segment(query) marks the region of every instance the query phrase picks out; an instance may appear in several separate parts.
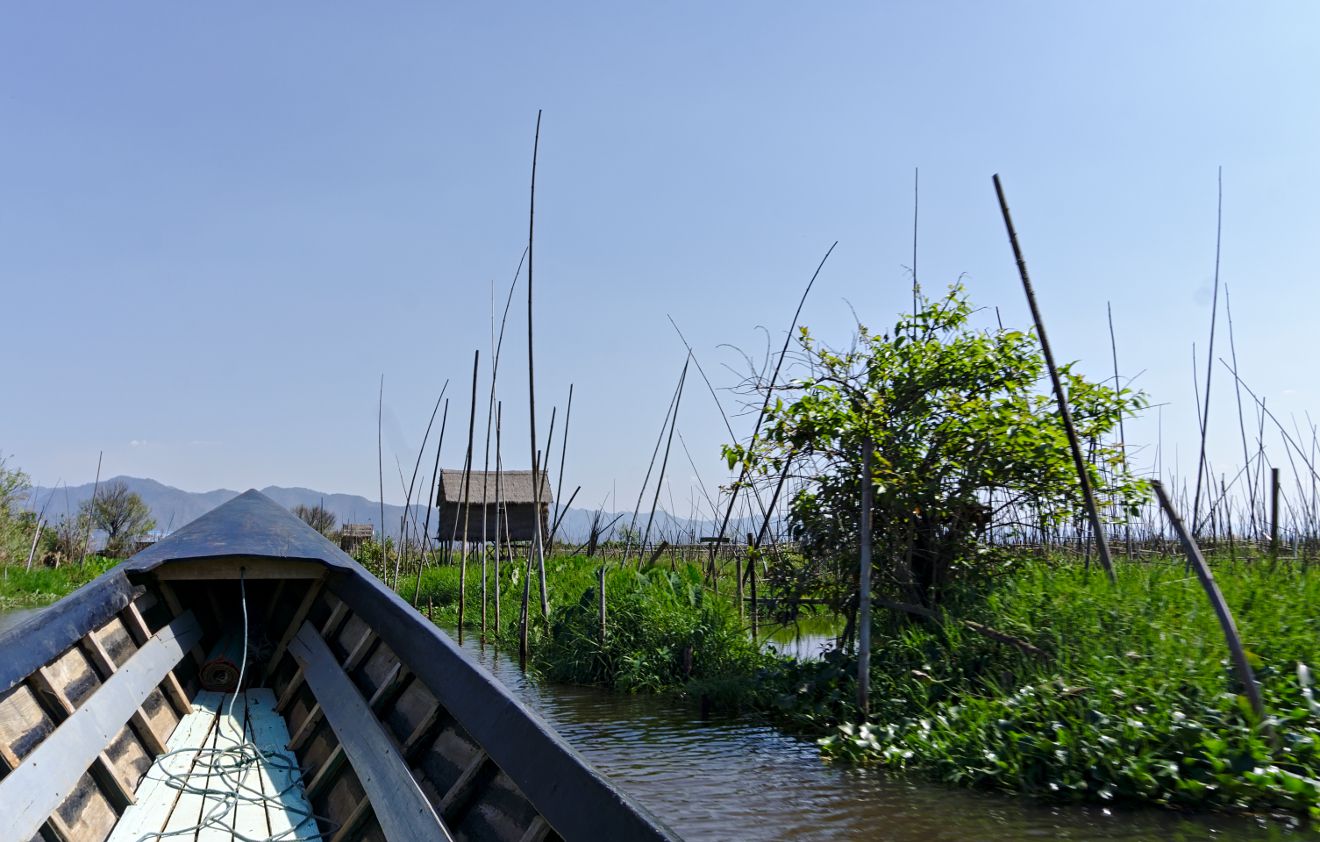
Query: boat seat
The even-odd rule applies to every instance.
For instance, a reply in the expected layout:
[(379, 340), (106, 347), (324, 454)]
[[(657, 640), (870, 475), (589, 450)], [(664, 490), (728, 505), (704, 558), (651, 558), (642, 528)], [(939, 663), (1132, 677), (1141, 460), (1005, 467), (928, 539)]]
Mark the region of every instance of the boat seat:
[[(137, 788), (135, 802), (124, 812), (108, 838), (109, 842), (132, 842), (195, 828), (198, 842), (250, 839), (309, 840), (319, 838), (317, 825), (304, 794), (296, 759), (287, 747), (290, 738), (285, 721), (276, 711), (273, 691), (263, 688), (232, 695), (202, 690), (194, 699), (191, 712), (182, 719), (167, 743), (167, 753), (157, 757)], [(194, 838), (185, 832), (174, 838)], [(237, 748), (246, 742), (250, 744), (244, 751)]]

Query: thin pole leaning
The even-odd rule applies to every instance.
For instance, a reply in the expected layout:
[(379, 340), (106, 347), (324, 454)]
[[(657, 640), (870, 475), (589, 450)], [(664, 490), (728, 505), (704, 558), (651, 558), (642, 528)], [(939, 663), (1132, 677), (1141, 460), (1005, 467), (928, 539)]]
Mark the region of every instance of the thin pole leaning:
[(385, 525), (383, 482), (383, 450), (382, 437), (383, 415), (383, 393), (384, 373), (381, 374), (378, 397), (378, 473), (380, 504), (381, 558), (381, 571), (382, 579), (386, 576), (389, 569)]
[[(561, 504), (569, 425), (571, 418), (571, 412), (574, 384), (570, 383), (566, 413), (561, 445), (561, 459), (555, 500), (556, 512), (549, 538), (549, 544), (553, 550), (556, 532), (562, 515), (559, 508)], [(568, 505), (564, 503), (562, 511), (567, 512)]]
[(1230, 610), (1198, 546), (1172, 505), (1160, 480), (1152, 480), (1151, 484), (1162, 508), (1173, 526), (1186, 554), (1214, 609), (1226, 641), (1231, 653), (1238, 679), (1244, 686), (1244, 691), (1258, 720), (1264, 720), (1265, 712), (1262, 697)]
[(653, 499), (653, 503), (648, 519), (646, 529), (639, 547), (639, 567), (646, 551), (647, 543), (654, 518), (661, 489), (664, 483), (664, 478), (677, 420), (682, 393), (688, 367), (686, 362), (680, 379), (673, 411), (671, 416), (669, 433)]
[(1196, 485), (1192, 513), (1192, 534), (1199, 534), (1200, 524), (1200, 503), (1203, 479), (1206, 467), (1206, 442), (1207, 436), (1214, 354), (1214, 346), (1219, 285), (1221, 240), (1222, 236), (1222, 166), (1218, 174), (1218, 203), (1215, 260), (1212, 312), (1207, 359), (1207, 366), (1204, 404), (1200, 427), (1200, 450)]
[[(479, 367), (479, 349), (474, 352), (469, 427), (463, 479), (463, 528), (460, 558), (459, 633), (461, 642), (466, 598), (466, 579), (468, 555), (471, 496), (470, 488), (474, 441), (476, 404)], [(481, 635), (485, 635), (483, 606), (482, 616), (483, 620)]]
[[(821, 271), (838, 243), (836, 240), (826, 252), (813, 274), (800, 299), (787, 335), (766, 390), (766, 395), (757, 419), (749, 445), (749, 450), (754, 448), (767, 412), (777, 379), (806, 299)], [(745, 461), (741, 467), (738, 480), (731, 486), (729, 503), (722, 520), (716, 541), (711, 544), (708, 575), (715, 580), (715, 561), (718, 548), (723, 540), (736, 503), (739, 491), (746, 479), (748, 465)]]
[(1116, 583), (1108, 542), (1099, 514), (1083, 455), (1055, 361), (1049, 344), (1043, 322), (999, 176), (995, 173), (993, 180), (1001, 210), (1026, 296), (1046, 361), (1082, 490), (1091, 526), (1095, 536), (1100, 560), (1111, 583)]
[[(447, 425), (447, 415), (449, 402), (446, 398), (442, 415), (442, 425), (438, 438), (433, 470), (430, 496), (423, 531), (424, 540), (428, 547), (430, 539), (429, 524), (432, 508), (438, 508), (437, 493), (436, 494), (440, 471), (439, 467), (444, 435)], [(412, 603), (417, 608), (420, 592), (420, 582), (423, 569), (426, 563), (426, 553), (424, 549), (419, 565)], [(437, 532), (442, 528), (438, 523)], [(442, 542), (437, 539), (437, 546)]]
[[(541, 527), (541, 474), (537, 450), (534, 363), (533, 300), (533, 265), (535, 194), (536, 169), (539, 150), (539, 134), (542, 112), (538, 110), (534, 141), (531, 176), (529, 206), (529, 232), (527, 248), (528, 302), (527, 320), (528, 332), (529, 435), (532, 465), (534, 531), (531, 552), (537, 559), (540, 578), (544, 587), (545, 572), (543, 538)], [(524, 619), (520, 660), (525, 667), (526, 645), (526, 622)], [(543, 589), (542, 598), (543, 614), (548, 616), (548, 603)]]
[[(1114, 372), (1114, 388), (1117, 393), (1121, 388), (1115, 336), (1112, 314), (1112, 305), (1107, 301), (1107, 312)], [(1124, 527), (1126, 556), (1131, 560), (1134, 556), (1134, 551), (1129, 513), (1124, 509)], [(1128, 464), (1125, 429), (1123, 415), (1119, 414), (1120, 454), (1124, 471), (1128, 470)]]

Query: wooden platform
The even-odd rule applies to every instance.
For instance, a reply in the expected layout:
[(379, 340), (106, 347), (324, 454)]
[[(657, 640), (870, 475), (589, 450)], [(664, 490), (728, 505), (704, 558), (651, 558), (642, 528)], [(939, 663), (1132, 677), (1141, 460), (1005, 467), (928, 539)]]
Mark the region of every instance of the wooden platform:
[[(236, 696), (210, 692), (199, 692), (190, 712), (180, 722), (167, 744), (168, 753), (157, 758), (137, 788), (134, 804), (125, 811), (109, 837), (109, 842), (136, 842), (144, 837), (154, 840), (157, 834), (169, 834), (166, 838), (216, 842), (236, 840), (307, 840), (319, 838), (292, 752), (288, 751), (289, 735), (284, 719), (275, 711), (276, 699), (271, 689), (254, 689)], [(236, 748), (246, 741), (260, 749), (260, 756), (250, 748), (241, 754)]]

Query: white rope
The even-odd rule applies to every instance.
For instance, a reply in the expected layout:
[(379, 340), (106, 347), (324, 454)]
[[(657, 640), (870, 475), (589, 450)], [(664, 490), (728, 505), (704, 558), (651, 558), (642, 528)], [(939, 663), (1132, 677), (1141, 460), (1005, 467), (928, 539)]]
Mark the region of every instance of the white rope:
[[(294, 838), (314, 840), (324, 839), (326, 834), (315, 828), (317, 819), (332, 825), (336, 824), (324, 817), (315, 816), (309, 809), (287, 805), (282, 798), (302, 785), (303, 773), (288, 755), (268, 756), (247, 737), (247, 724), (233, 737), (226, 737), (222, 727), (226, 717), (220, 717), (217, 723), (217, 744), (222, 738), (233, 744), (227, 748), (182, 748), (157, 757), (158, 764), (164, 758), (189, 754), (196, 755), (188, 770), (182, 774), (164, 771), (166, 785), (182, 794), (192, 794), (214, 799), (217, 803), (197, 824), (171, 831), (148, 831), (135, 842), (148, 842), (185, 835), (193, 837), (202, 829), (219, 827), (241, 842), (280, 842)], [(250, 837), (239, 832), (232, 823), (239, 804), (258, 805), (267, 810), (272, 808), (300, 818), (293, 827), (272, 836)], [(269, 795), (241, 782), (246, 772), (259, 765), (288, 774), (290, 783), (277, 793)], [(233, 720), (234, 706), (243, 687), (249, 648), (249, 636), (244, 570), (240, 568), (240, 591), (243, 622), (243, 645), (236, 691), (230, 698), (227, 718)], [(310, 821), (314, 830), (311, 835), (295, 836)], [(208, 781), (205, 786), (191, 782), (199, 778)]]

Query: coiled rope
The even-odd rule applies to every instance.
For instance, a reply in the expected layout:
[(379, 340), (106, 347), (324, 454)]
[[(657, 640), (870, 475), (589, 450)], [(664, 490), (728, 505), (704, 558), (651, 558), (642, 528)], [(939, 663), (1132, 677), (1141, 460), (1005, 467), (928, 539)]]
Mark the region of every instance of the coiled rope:
[[(211, 807), (196, 824), (171, 831), (148, 831), (135, 842), (148, 842), (182, 836), (194, 837), (203, 829), (221, 829), (240, 842), (280, 842), (293, 839), (318, 840), (325, 838), (325, 833), (317, 829), (316, 821), (320, 820), (337, 830), (337, 825), (325, 817), (317, 816), (309, 809), (286, 803), (283, 798), (303, 784), (303, 773), (288, 755), (267, 756), (247, 735), (247, 724), (240, 724), (240, 731), (233, 737), (225, 735), (223, 726), (226, 721), (234, 721), (234, 706), (242, 689), (248, 660), (249, 634), (244, 569), (240, 568), (240, 592), (243, 623), (243, 644), (237, 689), (231, 696), (227, 714), (217, 720), (216, 747), (182, 748), (157, 757), (157, 762), (171, 756), (195, 755), (186, 772), (178, 773), (163, 770), (165, 784), (183, 794), (202, 795)], [(234, 825), (239, 804), (258, 805), (264, 810), (273, 809), (294, 816), (297, 820), (293, 827), (274, 835), (252, 837), (239, 832)], [(271, 771), (270, 780), (275, 781), (275, 772), (286, 773), (290, 782), (276, 793), (266, 794), (256, 787), (243, 783), (244, 777), (261, 764)], [(225, 748), (218, 747), (221, 739), (232, 744)], [(310, 835), (301, 830), (310, 823)], [(197, 780), (206, 780), (206, 785), (196, 784)]]

